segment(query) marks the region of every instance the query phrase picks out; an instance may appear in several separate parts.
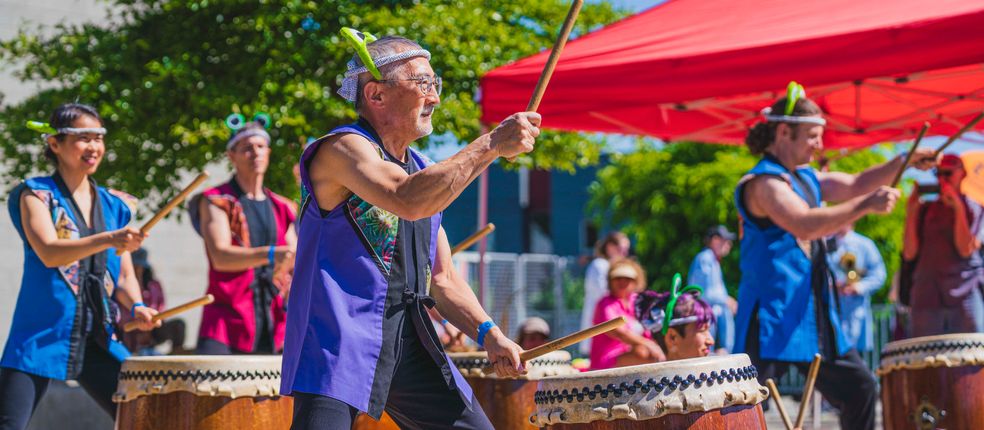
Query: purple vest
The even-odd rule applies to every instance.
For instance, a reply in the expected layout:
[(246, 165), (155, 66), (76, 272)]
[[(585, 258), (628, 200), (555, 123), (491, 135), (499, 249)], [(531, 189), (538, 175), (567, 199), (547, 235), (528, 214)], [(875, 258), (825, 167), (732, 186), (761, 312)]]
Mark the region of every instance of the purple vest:
[[(311, 193), (300, 210), (295, 268), (288, 304), (286, 335), (284, 346), (281, 394), (288, 394), (295, 391), (331, 397), (344, 402), (378, 419), (384, 408), (396, 362), (395, 346), (398, 341), (398, 329), (404, 313), (402, 303), (406, 296), (406, 271), (414, 270), (417, 277), (428, 285), (437, 247), (436, 242), (441, 220), (441, 214), (413, 222), (401, 219), (353, 195), (329, 211), (322, 210)], [(303, 187), (312, 190), (307, 166), (318, 149), (330, 136), (349, 133), (360, 135), (373, 143), (382, 158), (390, 159), (371, 133), (357, 123), (337, 128), (305, 149), (301, 157), (300, 170)], [(458, 391), (468, 405), (472, 395), (471, 389), (438, 344), (440, 366), (450, 371), (447, 386)], [(407, 162), (414, 163), (415, 170), (423, 169), (429, 164), (422, 155), (411, 149)], [(400, 251), (401, 235), (415, 234), (416, 249)], [(409, 252), (422, 253), (427, 267), (414, 268)], [(405, 231), (411, 223), (412, 233)]]

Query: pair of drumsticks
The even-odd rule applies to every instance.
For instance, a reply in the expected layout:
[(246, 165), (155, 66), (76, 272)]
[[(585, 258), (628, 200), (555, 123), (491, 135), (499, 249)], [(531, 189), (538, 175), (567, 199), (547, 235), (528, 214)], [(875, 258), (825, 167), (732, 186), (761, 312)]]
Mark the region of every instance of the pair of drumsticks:
[(814, 388), (822, 358), (821, 354), (815, 354), (808, 373), (805, 387), (803, 392), (798, 414), (795, 425), (792, 424), (783, 404), (780, 394), (776, 385), (772, 378), (767, 379), (766, 382), (781, 418), (787, 430), (798, 430), (802, 428), (805, 417), (806, 408), (809, 403)]
[[(891, 186), (896, 187), (913, 156), (930, 126), (929, 122), (924, 122), (923, 126), (919, 132), (902, 165), (897, 172), (892, 182)], [(957, 140), (961, 135), (970, 130), (979, 122), (984, 118), (984, 111), (975, 117), (953, 135), (949, 137), (945, 143), (938, 149), (934, 153), (934, 159), (939, 157), (945, 149)]]

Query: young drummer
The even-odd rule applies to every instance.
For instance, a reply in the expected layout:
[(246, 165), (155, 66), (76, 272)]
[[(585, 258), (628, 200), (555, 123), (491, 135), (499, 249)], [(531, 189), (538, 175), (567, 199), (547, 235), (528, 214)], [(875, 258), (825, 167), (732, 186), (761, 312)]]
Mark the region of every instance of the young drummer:
[[(145, 237), (136, 229), (126, 226), (132, 218), (133, 196), (98, 186), (91, 176), (97, 171), (105, 151), (103, 139), (106, 131), (99, 115), (92, 107), (80, 104), (65, 104), (55, 110), (48, 124), (29, 122), (31, 128), (47, 134), (45, 156), (55, 164), (55, 174), (28, 179), (14, 189), (8, 200), (9, 215), (24, 244), (24, 265), (22, 282), (8, 338), (0, 364), (0, 429), (24, 429), (52, 379), (76, 379), (107, 413), (115, 416), (115, 407), (111, 400), (122, 362), (129, 354), (115, 334), (114, 327), (120, 312), (129, 312), (145, 331), (160, 325), (151, 322), (156, 311), (143, 305), (129, 252), (138, 249)], [(117, 257), (116, 250), (126, 251)]]
[(710, 305), (698, 296), (703, 290), (696, 286), (688, 286), (680, 290), (680, 274), (674, 276), (674, 285), (671, 292), (644, 291), (636, 298), (635, 305), (636, 317), (651, 334), (653, 338), (665, 352), (667, 361), (709, 356), (715, 343), (711, 328), (715, 321), (713, 311)]

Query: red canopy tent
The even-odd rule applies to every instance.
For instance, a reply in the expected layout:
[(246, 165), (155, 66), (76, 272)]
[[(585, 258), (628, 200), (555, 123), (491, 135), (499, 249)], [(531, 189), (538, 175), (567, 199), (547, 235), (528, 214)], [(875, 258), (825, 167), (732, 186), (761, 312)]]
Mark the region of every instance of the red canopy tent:
[[(824, 138), (827, 148), (849, 148), (914, 137), (924, 120), (933, 123), (931, 134), (951, 134), (984, 108), (984, 3), (980, 0), (831, 0), (808, 2), (781, 0), (673, 0), (567, 43), (540, 108), (545, 127), (573, 131), (594, 131), (655, 136), (667, 140), (692, 140), (723, 143), (741, 143), (748, 126), (759, 119), (758, 111), (782, 95), (789, 80), (800, 81), (827, 112), (829, 124)], [(525, 108), (549, 52), (543, 52), (491, 71), (481, 79), (483, 120), (492, 123)]]

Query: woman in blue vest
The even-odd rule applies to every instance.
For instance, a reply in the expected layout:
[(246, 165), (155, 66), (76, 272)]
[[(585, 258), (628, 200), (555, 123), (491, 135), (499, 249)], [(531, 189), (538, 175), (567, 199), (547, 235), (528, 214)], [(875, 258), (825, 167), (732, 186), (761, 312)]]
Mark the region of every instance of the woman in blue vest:
[[(149, 330), (161, 324), (151, 322), (156, 312), (140, 303), (141, 295), (129, 253), (139, 248), (144, 237), (137, 229), (126, 227), (132, 216), (133, 196), (100, 187), (91, 177), (97, 170), (105, 151), (103, 140), (106, 131), (98, 114), (91, 106), (66, 103), (55, 110), (48, 124), (30, 123), (30, 127), (46, 134), (45, 156), (56, 165), (54, 175), (28, 179), (14, 189), (8, 199), (9, 214), (24, 244), (24, 272), (9, 335), (0, 364), (0, 429), (24, 429), (52, 379), (78, 381), (106, 412), (115, 415), (115, 407), (111, 400), (122, 362), (129, 354), (114, 332), (119, 312), (130, 312), (141, 325), (140, 329)], [(117, 257), (116, 250), (126, 251)]]
[[(762, 160), (742, 178), (736, 189), (735, 200), (740, 215), (742, 228), (740, 265), (742, 273), (738, 296), (739, 307), (736, 322), (735, 352), (748, 352), (759, 372), (759, 380), (782, 377), (791, 363), (804, 372), (815, 353), (823, 356), (816, 387), (841, 413), (842, 429), (874, 429), (877, 382), (855, 349), (851, 350), (839, 326), (832, 280), (825, 256), (823, 239), (867, 214), (891, 213), (900, 192), (888, 186), (906, 159), (901, 156), (856, 175), (833, 172), (818, 172), (808, 166), (814, 154), (823, 149), (822, 136), (826, 122), (818, 105), (805, 97), (803, 87), (792, 81), (785, 96), (763, 111), (765, 121), (755, 124), (745, 141), (752, 154), (762, 155)], [(927, 169), (935, 163), (931, 150), (923, 149), (912, 157), (918, 168)]]

